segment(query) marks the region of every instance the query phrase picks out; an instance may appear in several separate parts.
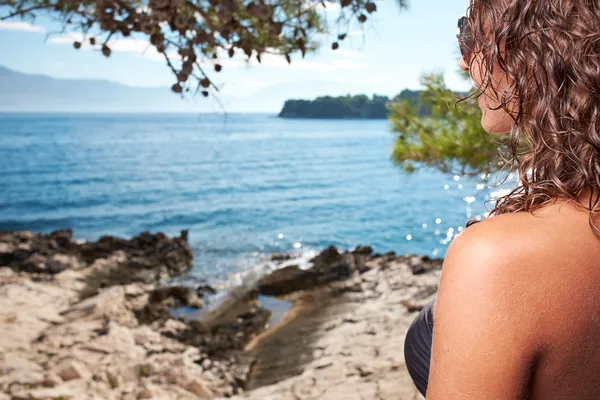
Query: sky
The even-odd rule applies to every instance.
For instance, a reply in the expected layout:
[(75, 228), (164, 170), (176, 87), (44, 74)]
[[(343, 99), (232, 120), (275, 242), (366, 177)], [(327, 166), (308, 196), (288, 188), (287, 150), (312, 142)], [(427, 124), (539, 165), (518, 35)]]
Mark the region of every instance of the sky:
[[(321, 47), (317, 53), (308, 55), (304, 60), (297, 56), (289, 66), (282, 57), (266, 56), (261, 63), (248, 65), (240, 59), (223, 60), (223, 72), (211, 77), (222, 85), (222, 95), (238, 97), (255, 96), (263, 92), (274, 92), (286, 98), (302, 98), (325, 94), (337, 95), (349, 93), (379, 94), (393, 96), (405, 88), (420, 89), (419, 78), (423, 73), (436, 71), (444, 73), (448, 85), (454, 90), (467, 90), (470, 84), (458, 75), (458, 60), (459, 54), (456, 37), (456, 22), (469, 5), (468, 0), (409, 0), (409, 9), (400, 9), (394, 0), (376, 1), (378, 11), (370, 15), (363, 31), (354, 30), (335, 52), (329, 48), (336, 37), (336, 32), (321, 38)], [(118, 39), (111, 44), (113, 54), (108, 59), (92, 49), (74, 50), (72, 36), (56, 33), (57, 26), (47, 19), (39, 18), (32, 24), (18, 20), (0, 21), (0, 45), (3, 55), (0, 59), (0, 65), (25, 73), (48, 75), (56, 78), (109, 80), (127, 85), (151, 87), (172, 85), (175, 81), (165, 63), (144, 39)], [(328, 7), (328, 14), (334, 16), (337, 7)]]

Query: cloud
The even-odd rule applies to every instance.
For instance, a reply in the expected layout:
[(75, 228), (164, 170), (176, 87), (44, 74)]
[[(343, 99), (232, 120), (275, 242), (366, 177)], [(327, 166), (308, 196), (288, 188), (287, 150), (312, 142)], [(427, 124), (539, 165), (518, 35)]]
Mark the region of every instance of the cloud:
[[(355, 30), (357, 29), (346, 32), (342, 31), (344, 30), (334, 31), (337, 33), (330, 32), (326, 32), (318, 33), (317, 35), (322, 42), (326, 43), (335, 41), (339, 42), (338, 38), (338, 34), (345, 33), (347, 40), (354, 38), (363, 38), (364, 40), (365, 34), (365, 30)], [(345, 42), (340, 42), (341, 46), (345, 46)]]
[(283, 55), (274, 54), (275, 49), (269, 49), (274, 53), (263, 53), (260, 64), (256, 59), (256, 53), (255, 51), (249, 61), (246, 61), (246, 57), (242, 52), (238, 52), (230, 59), (224, 51), (218, 53), (219, 57), (219, 63), (228, 69), (233, 68), (249, 68), (253, 67), (266, 68), (273, 68), (293, 70), (304, 70), (327, 71), (334, 70), (338, 68), (360, 69), (364, 67), (362, 63), (357, 60), (364, 56), (359, 51), (346, 50), (338, 54), (339, 57), (327, 60), (303, 59), (299, 57), (293, 57), (290, 65)]
[(355, 37), (364, 36), (365, 34), (364, 30), (354, 30), (347, 33), (348, 38), (349, 37)]
[(335, 60), (327, 64), (336, 69), (338, 68), (353, 69), (360, 69), (365, 68), (363, 64), (357, 61), (353, 60)]
[(320, 61), (301, 59), (293, 59), (290, 65), (283, 56), (271, 54), (263, 54), (260, 65), (254, 56), (249, 62), (240, 57), (234, 57), (230, 59), (224, 59), (219, 62), (227, 68), (254, 67), (258, 66), (261, 67), (280, 68), (304, 70), (311, 70), (326, 71), (333, 70), (338, 68), (357, 69), (363, 68), (363, 64), (355, 60), (345, 59), (341, 59), (330, 61)]
[(45, 29), (42, 27), (33, 25), (29, 23), (20, 21), (0, 21), (0, 30), (7, 30), (20, 31), (33, 32), (44, 33)]
[[(156, 48), (149, 43), (149, 41), (141, 39), (124, 38), (112, 40), (107, 44), (113, 52), (131, 53), (136, 54), (149, 59), (157, 61), (164, 61), (164, 56), (156, 50)], [(85, 50), (94, 49), (101, 49), (100, 45), (91, 46), (88, 40), (84, 40), (83, 35), (78, 33), (70, 33), (66, 35), (54, 37), (52, 37), (48, 40), (48, 43), (59, 45), (72, 45), (74, 41), (78, 41), (82, 43), (81, 49)], [(169, 56), (175, 56), (178, 54), (174, 52), (169, 54)]]
[(340, 3), (335, 1), (327, 0), (308, 0), (301, 5), (302, 9), (305, 10), (309, 9), (313, 9), (319, 12), (330, 13), (337, 12), (335, 11), (340, 11), (341, 7)]
[[(361, 52), (350, 50), (343, 50), (339, 49), (337, 55), (341, 57), (330, 61), (323, 61), (300, 59), (292, 59), (292, 63), (289, 65), (284, 56), (273, 54), (264, 54), (261, 58), (261, 63), (259, 64), (254, 55), (248, 63), (244, 58), (245, 56), (239, 51), (233, 58), (229, 58), (224, 51), (219, 53), (220, 58), (219, 63), (228, 69), (259, 66), (259, 67), (282, 68), (304, 70), (309, 70), (328, 71), (340, 68), (351, 69), (360, 69), (364, 67), (362, 63), (357, 60), (363, 57)], [(164, 56), (160, 53), (146, 40), (140, 39), (124, 38), (109, 41), (109, 46), (113, 52), (132, 53), (156, 61), (164, 61)], [(72, 45), (74, 41), (78, 41), (82, 43), (81, 50), (100, 49), (100, 45), (91, 46), (88, 40), (84, 40), (83, 34), (75, 33), (68, 34), (49, 38), (47, 42), (57, 45)], [(168, 53), (170, 57), (174, 58), (178, 57), (177, 53), (173, 51)]]
[(317, 10), (322, 11), (328, 13), (330, 13), (338, 11), (342, 8), (339, 2), (324, 1), (325, 6), (324, 8), (323, 4), (319, 1), (316, 7)]
[(329, 49), (329, 53), (334, 56), (346, 58), (357, 59), (363, 58), (364, 57), (364, 53), (360, 51), (340, 48), (336, 50)]
[[(68, 33), (68, 34), (61, 36), (55, 36), (51, 37), (48, 39), (48, 43), (62, 45), (69, 44), (73, 44), (74, 41), (78, 41), (83, 42), (83, 35), (78, 33)], [(87, 43), (83, 43), (83, 48), (87, 48), (89, 45), (88, 41)]]

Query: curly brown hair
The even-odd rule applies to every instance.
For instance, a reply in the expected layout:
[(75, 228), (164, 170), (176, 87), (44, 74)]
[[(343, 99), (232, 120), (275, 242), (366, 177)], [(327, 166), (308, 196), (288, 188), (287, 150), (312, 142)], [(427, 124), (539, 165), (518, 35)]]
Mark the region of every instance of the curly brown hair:
[[(590, 226), (599, 237), (600, 232), (591, 219), (600, 209), (600, 0), (471, 0), (468, 17), (474, 52), (470, 64), (477, 58), (484, 85), (480, 90), (495, 95), (501, 106), (514, 120), (509, 142), (511, 164), (517, 166), (519, 181), (518, 187), (498, 200), (490, 215), (496, 215), (521, 211), (532, 212), (558, 198), (577, 200), (584, 191), (589, 190), (591, 194), (588, 207)], [(499, 70), (509, 83), (506, 90), (488, 90), (497, 79)]]

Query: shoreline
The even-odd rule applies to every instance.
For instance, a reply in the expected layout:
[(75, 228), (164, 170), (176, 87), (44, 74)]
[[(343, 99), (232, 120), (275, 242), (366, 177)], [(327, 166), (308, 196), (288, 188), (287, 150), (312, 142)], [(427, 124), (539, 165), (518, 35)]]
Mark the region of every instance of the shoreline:
[[(131, 239), (103, 238), (96, 242), (76, 243), (70, 231), (59, 231), (49, 235), (20, 232), (0, 234), (1, 316), (0, 399), (56, 399), (223, 398), (298, 398), (298, 386), (307, 379), (330, 394), (325, 398), (339, 398), (332, 392), (343, 373), (350, 380), (357, 379), (355, 393), (362, 393), (373, 386), (371, 380), (381, 372), (364, 373), (345, 364), (364, 348), (360, 341), (378, 334), (391, 334), (395, 354), (401, 349), (404, 335), (398, 329), (407, 329), (415, 311), (435, 294), (441, 261), (422, 256), (373, 255), (371, 247), (360, 246), (351, 252), (341, 253), (331, 246), (311, 260), (312, 268), (302, 269), (290, 263), (287, 256), (273, 255), (273, 261), (284, 267), (260, 278), (256, 285), (234, 288), (222, 303), (196, 320), (173, 318), (172, 309), (184, 307), (203, 309), (204, 295), (215, 291), (211, 287), (166, 286), (161, 282), (187, 273), (193, 262), (185, 231), (177, 238), (145, 233)], [(403, 383), (394, 396), (416, 392), (403, 366), (402, 354), (396, 354), (390, 369)], [(260, 304), (259, 295), (292, 304), (280, 321), (269, 325), (273, 313)], [(396, 327), (382, 324), (380, 319), (394, 309), (401, 321)], [(347, 342), (348, 351), (334, 351), (335, 345), (356, 337), (357, 343)], [(364, 359), (363, 368), (371, 368), (377, 360)], [(323, 381), (314, 377), (315, 370), (330, 377)], [(362, 332), (347, 333), (361, 326)]]

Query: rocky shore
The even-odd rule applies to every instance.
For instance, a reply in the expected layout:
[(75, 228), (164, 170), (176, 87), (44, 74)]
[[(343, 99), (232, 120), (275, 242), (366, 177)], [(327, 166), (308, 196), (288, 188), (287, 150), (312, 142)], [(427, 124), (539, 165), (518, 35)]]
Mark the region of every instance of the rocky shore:
[[(170, 285), (169, 279), (184, 275), (193, 266), (193, 254), (188, 244), (186, 231), (174, 239), (160, 234), (144, 233), (129, 240), (105, 237), (95, 242), (76, 242), (69, 231), (58, 231), (48, 235), (25, 232), (0, 233), (0, 399), (206, 399), (226, 397), (241, 399), (413, 399), (420, 398), (403, 365), (403, 336), (416, 313), (437, 291), (441, 261), (419, 256), (378, 255), (365, 245), (343, 254), (331, 246), (313, 259), (309, 269), (301, 269), (285, 254), (273, 255), (273, 262), (287, 265), (262, 278), (255, 284), (234, 289), (220, 305), (203, 313), (201, 319), (189, 320), (174, 317), (173, 310), (183, 306), (188, 310), (203, 309), (205, 295), (215, 292), (210, 286)], [(270, 296), (291, 302), (292, 308), (279, 323), (270, 326), (271, 311), (260, 306), (259, 295)]]

